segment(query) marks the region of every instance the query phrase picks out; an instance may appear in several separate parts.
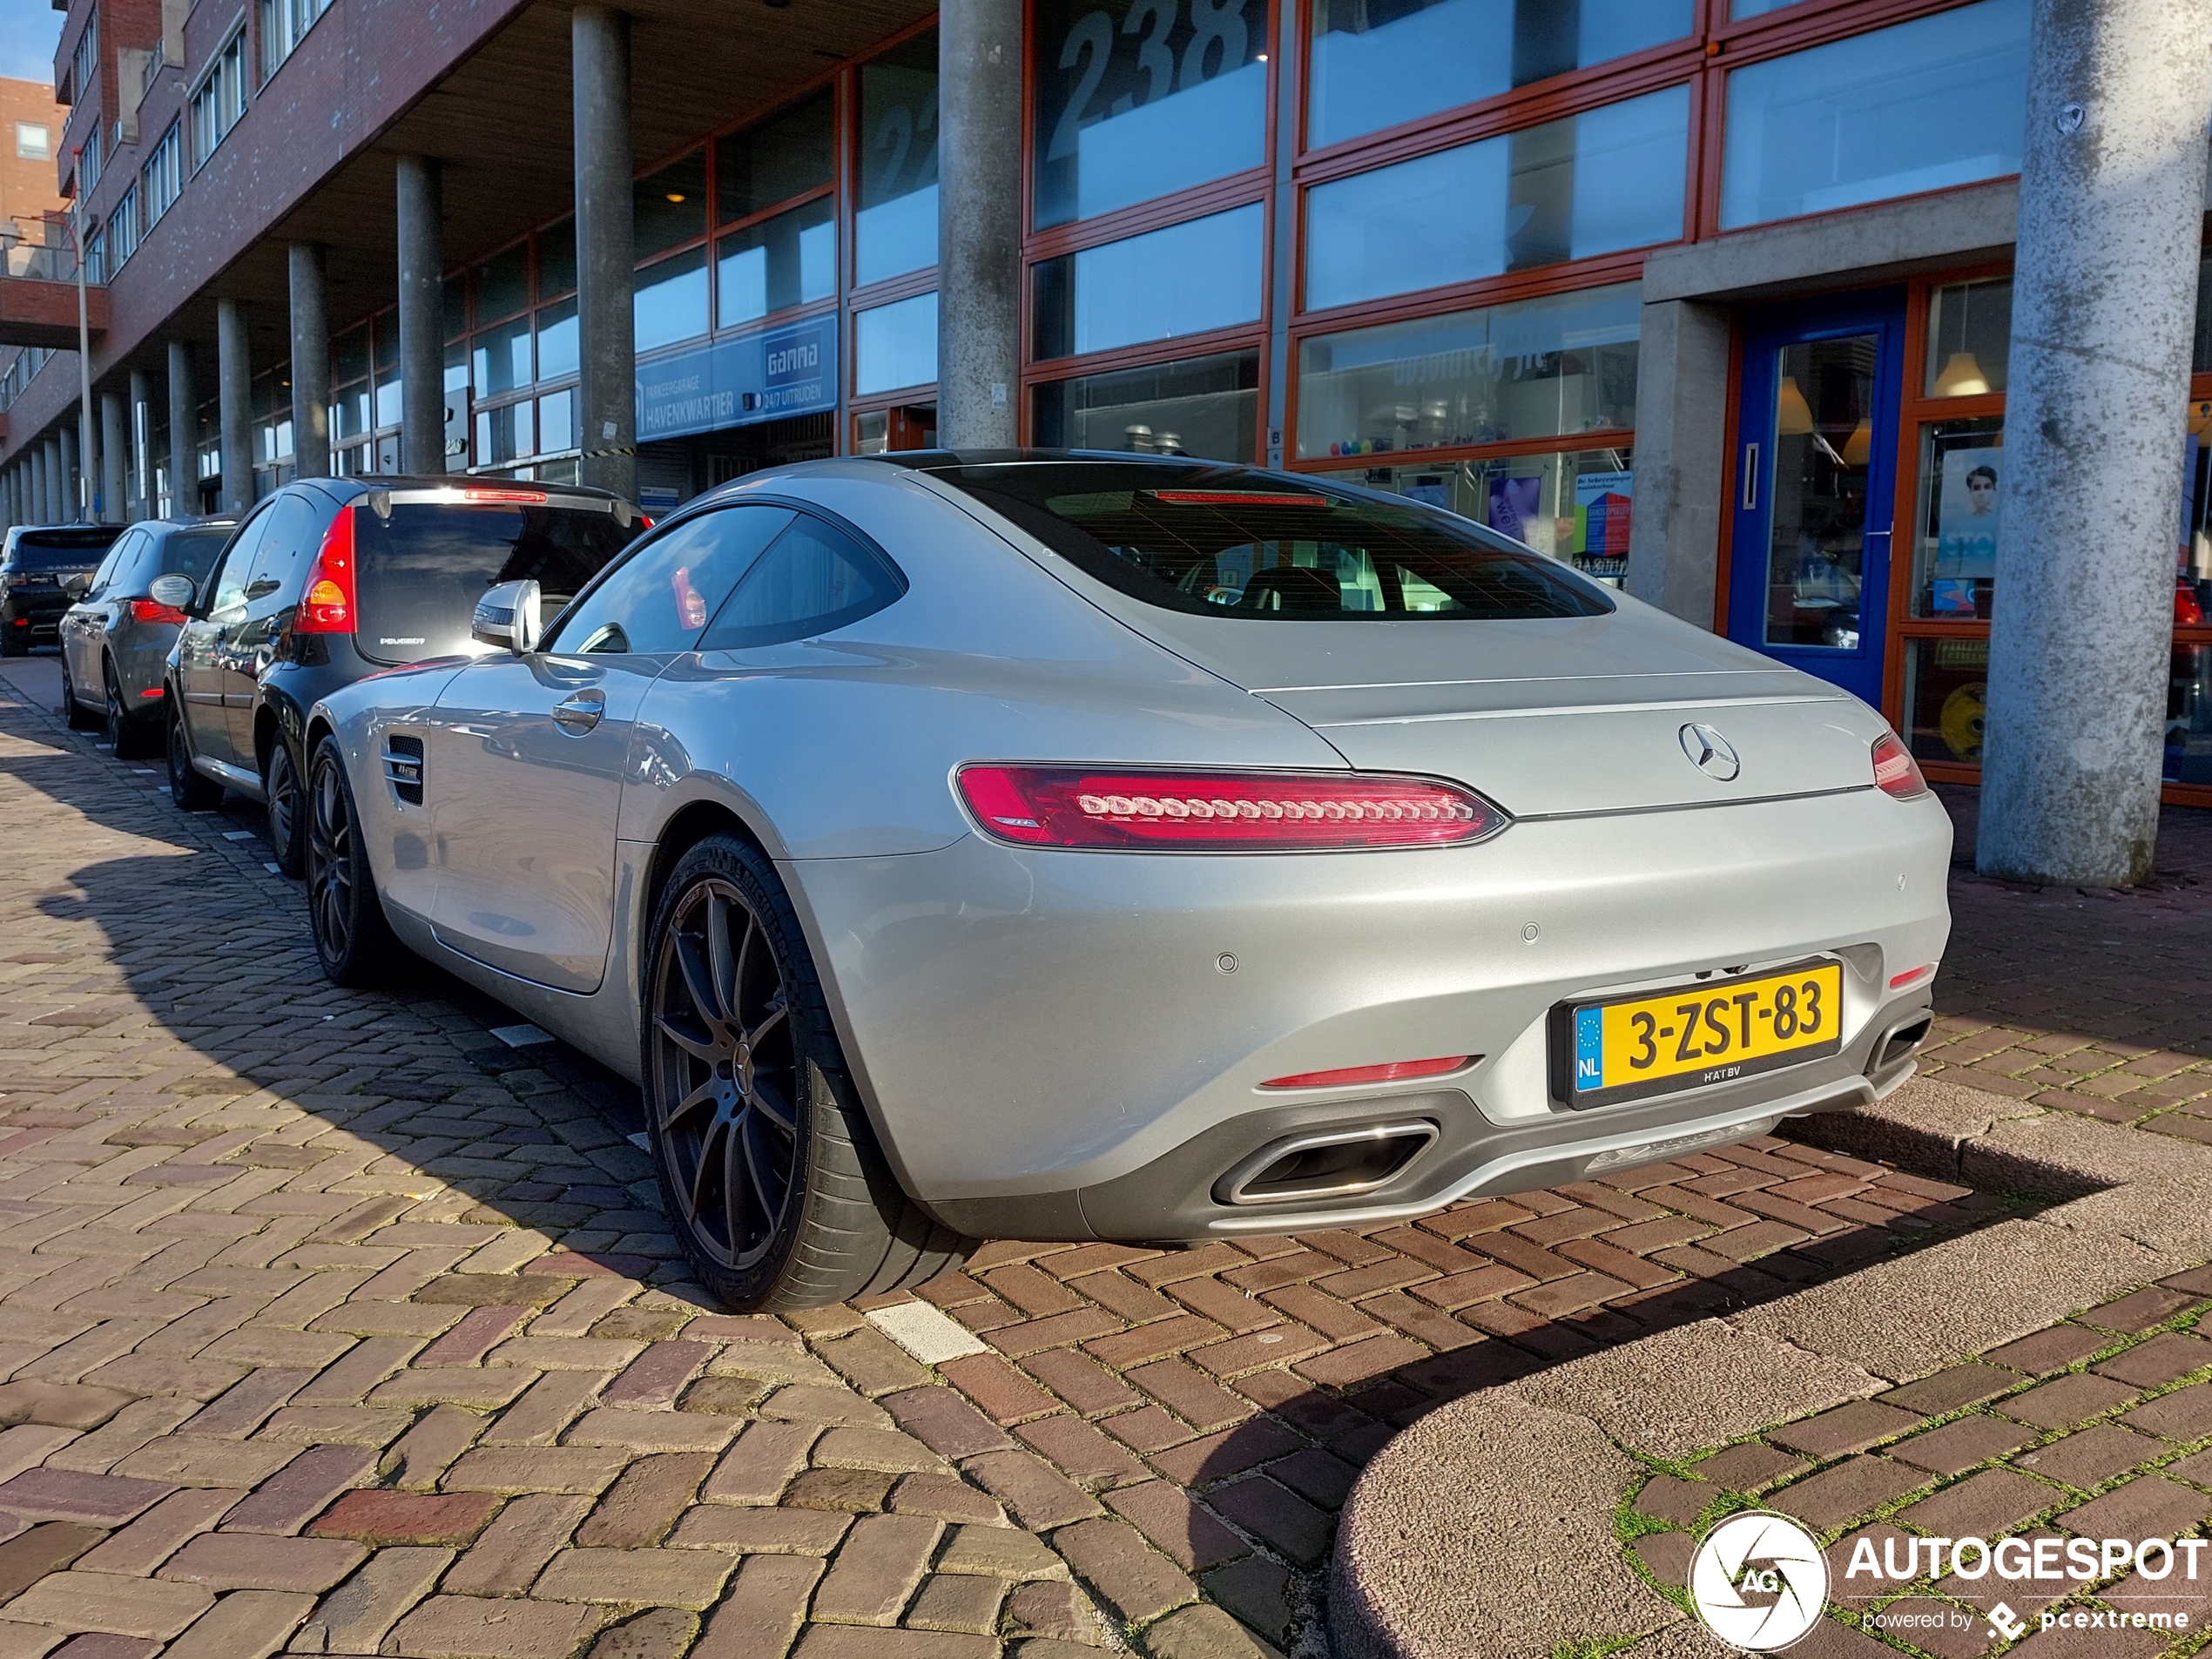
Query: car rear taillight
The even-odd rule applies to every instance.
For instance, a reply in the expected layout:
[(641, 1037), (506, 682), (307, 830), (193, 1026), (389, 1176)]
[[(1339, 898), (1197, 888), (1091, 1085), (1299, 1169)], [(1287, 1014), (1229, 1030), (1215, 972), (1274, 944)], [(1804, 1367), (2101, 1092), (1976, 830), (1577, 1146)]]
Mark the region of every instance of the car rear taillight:
[(958, 772), (959, 791), (987, 834), (1017, 844), (1081, 849), (1264, 852), (1401, 847), (1468, 843), (1506, 827), (1507, 815), (1467, 789), (1424, 779), (1365, 773), (1109, 770), (1077, 766), (973, 765)]
[(354, 632), (356, 604), (354, 508), (342, 508), (325, 534), (294, 615), (293, 631), (304, 634), (349, 634)]
[(1898, 737), (1886, 732), (1872, 745), (1871, 754), (1875, 787), (1898, 799), (1913, 799), (1928, 793), (1928, 785), (1917, 763)]
[(1271, 1089), (1305, 1089), (1368, 1084), (1443, 1076), (1464, 1068), (1474, 1056), (1465, 1055), (1350, 1068), (1294, 1075), (1267, 1081), (1259, 1086)]
[(182, 624), (187, 620), (183, 610), (160, 604), (150, 598), (137, 598), (129, 602), (133, 620), (142, 624)]

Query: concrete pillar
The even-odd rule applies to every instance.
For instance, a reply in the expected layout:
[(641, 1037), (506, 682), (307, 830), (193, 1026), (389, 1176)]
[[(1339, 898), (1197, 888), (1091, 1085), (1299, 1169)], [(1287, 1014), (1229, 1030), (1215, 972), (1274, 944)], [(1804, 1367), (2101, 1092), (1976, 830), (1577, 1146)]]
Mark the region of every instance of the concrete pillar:
[(65, 421), (62, 428), (47, 440), (46, 469), (46, 523), (66, 523), (74, 516), (70, 462), (74, 451), (74, 434), (64, 438), (68, 427)]
[(57, 453), (56, 470), (57, 481), (56, 523), (78, 523), (87, 517), (85, 492), (83, 489), (83, 466), (79, 452), (80, 422), (74, 415), (59, 427), (56, 440)]
[(50, 509), (49, 481), (53, 465), (53, 441), (50, 439), (32, 445), (30, 459), (32, 472), (33, 522), (41, 524), (54, 523)]
[(192, 516), (200, 512), (197, 470), (199, 404), (193, 350), (190, 341), (172, 339), (168, 343), (168, 437), (170, 454), (172, 512), (179, 516)]
[(938, 432), (940, 443), (948, 448), (1005, 448), (1017, 442), (1022, 296), (1020, 252), (1022, 219), (1022, 0), (947, 0), (940, 14)]
[(219, 421), (221, 431), (221, 494), (225, 511), (243, 512), (254, 500), (252, 436), (250, 344), (246, 312), (241, 301), (226, 298), (218, 301)]
[(2002, 522), (1991, 644), (1977, 865), (1985, 875), (2067, 886), (2122, 886), (2149, 876), (2155, 850), (2172, 627), (2183, 444), (2207, 175), (2206, 110), (2212, 105), (2212, 5), (2156, 0), (2034, 0), (2005, 432)]
[(1626, 585), (1631, 595), (1706, 630), (1715, 627), (1720, 509), (1727, 473), (1727, 415), (1731, 338), (1730, 315), (1720, 307), (1678, 300), (1642, 307), (1634, 473), (1637, 513), (1632, 516)]
[(331, 354), (327, 308), (324, 251), (319, 244), (294, 243), (288, 249), (293, 428), (296, 475), (303, 478), (330, 475), (329, 416)]
[(401, 467), (405, 473), (419, 475), (443, 473), (447, 469), (444, 450), (442, 164), (434, 158), (401, 156), (397, 169), (398, 261), (398, 309), (401, 386)]
[(130, 431), (129, 478), (127, 487), (129, 508), (128, 516), (132, 522), (157, 516), (153, 493), (153, 459), (149, 451), (152, 421), (152, 396), (151, 378), (145, 371), (134, 368), (128, 373), (127, 416)]
[(118, 391), (107, 390), (99, 394), (101, 459), (101, 521), (118, 524), (130, 523), (127, 489), (129, 447), (125, 398)]
[(581, 380), (579, 388), (580, 481), (634, 500), (637, 491), (635, 401), (634, 233), (631, 128), (631, 51), (629, 16), (604, 5), (583, 5), (572, 13), (573, 113)]

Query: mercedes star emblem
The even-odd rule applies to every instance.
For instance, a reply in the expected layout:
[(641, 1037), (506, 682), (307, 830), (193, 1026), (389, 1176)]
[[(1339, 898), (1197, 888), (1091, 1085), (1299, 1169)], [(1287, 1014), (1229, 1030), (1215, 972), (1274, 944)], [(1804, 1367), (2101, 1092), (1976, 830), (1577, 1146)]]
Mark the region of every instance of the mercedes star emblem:
[(1686, 756), (1700, 771), (1718, 782), (1730, 782), (1737, 777), (1740, 770), (1740, 759), (1727, 739), (1711, 725), (1691, 722), (1680, 728), (1680, 744)]

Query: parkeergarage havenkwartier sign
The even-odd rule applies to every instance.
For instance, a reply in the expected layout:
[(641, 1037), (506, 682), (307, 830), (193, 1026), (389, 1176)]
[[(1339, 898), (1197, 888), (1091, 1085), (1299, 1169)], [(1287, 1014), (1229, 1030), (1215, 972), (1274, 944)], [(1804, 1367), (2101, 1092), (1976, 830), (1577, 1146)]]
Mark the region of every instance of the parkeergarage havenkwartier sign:
[[(1725, 1517), (1700, 1540), (1686, 1585), (1693, 1608), (1708, 1629), (1736, 1649), (1754, 1653), (1784, 1652), (1812, 1633), (1831, 1607), (1842, 1613), (1844, 1622), (1942, 1652), (1949, 1647), (1926, 1639), (1936, 1630), (1949, 1630), (1948, 1642), (1989, 1643), (2016, 1639), (2032, 1629), (2188, 1633), (2201, 1619), (2212, 1587), (2211, 1541), (2201, 1538), (2097, 1539), (2048, 1535), (1959, 1539), (1892, 1534), (1879, 1541), (1864, 1532), (1850, 1543), (1848, 1561), (1832, 1561), (1811, 1532), (1790, 1516), (1747, 1510)], [(1984, 1614), (1966, 1603), (2006, 1588), (2043, 1610), (2023, 1617), (2000, 1598)], [(1932, 1581), (1955, 1599), (1906, 1593), (1910, 1585)], [(2101, 1606), (2066, 1604), (2094, 1584)], [(2109, 1592), (2124, 1579), (2125, 1595), (2115, 1600)]]
[(758, 423), (835, 408), (838, 380), (836, 317), (831, 315), (719, 341), (637, 363), (635, 373), (637, 438), (648, 442)]

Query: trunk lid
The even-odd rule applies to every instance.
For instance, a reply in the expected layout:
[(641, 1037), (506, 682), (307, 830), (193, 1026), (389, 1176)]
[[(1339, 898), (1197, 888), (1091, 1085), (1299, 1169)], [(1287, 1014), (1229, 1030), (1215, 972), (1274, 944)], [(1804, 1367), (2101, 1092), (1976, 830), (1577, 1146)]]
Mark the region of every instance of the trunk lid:
[[(1609, 616), (1524, 621), (1282, 622), (1202, 618), (1130, 605), (1122, 614), (1165, 645), (1314, 728), (1357, 768), (1443, 775), (1473, 786), (1518, 818), (1696, 806), (1871, 786), (1871, 748), (1879, 718), (1840, 690), (1630, 600)], [(1694, 722), (1719, 732), (1741, 761), (1738, 775), (1724, 781), (1700, 769), (1683, 749), (1683, 727)]]

